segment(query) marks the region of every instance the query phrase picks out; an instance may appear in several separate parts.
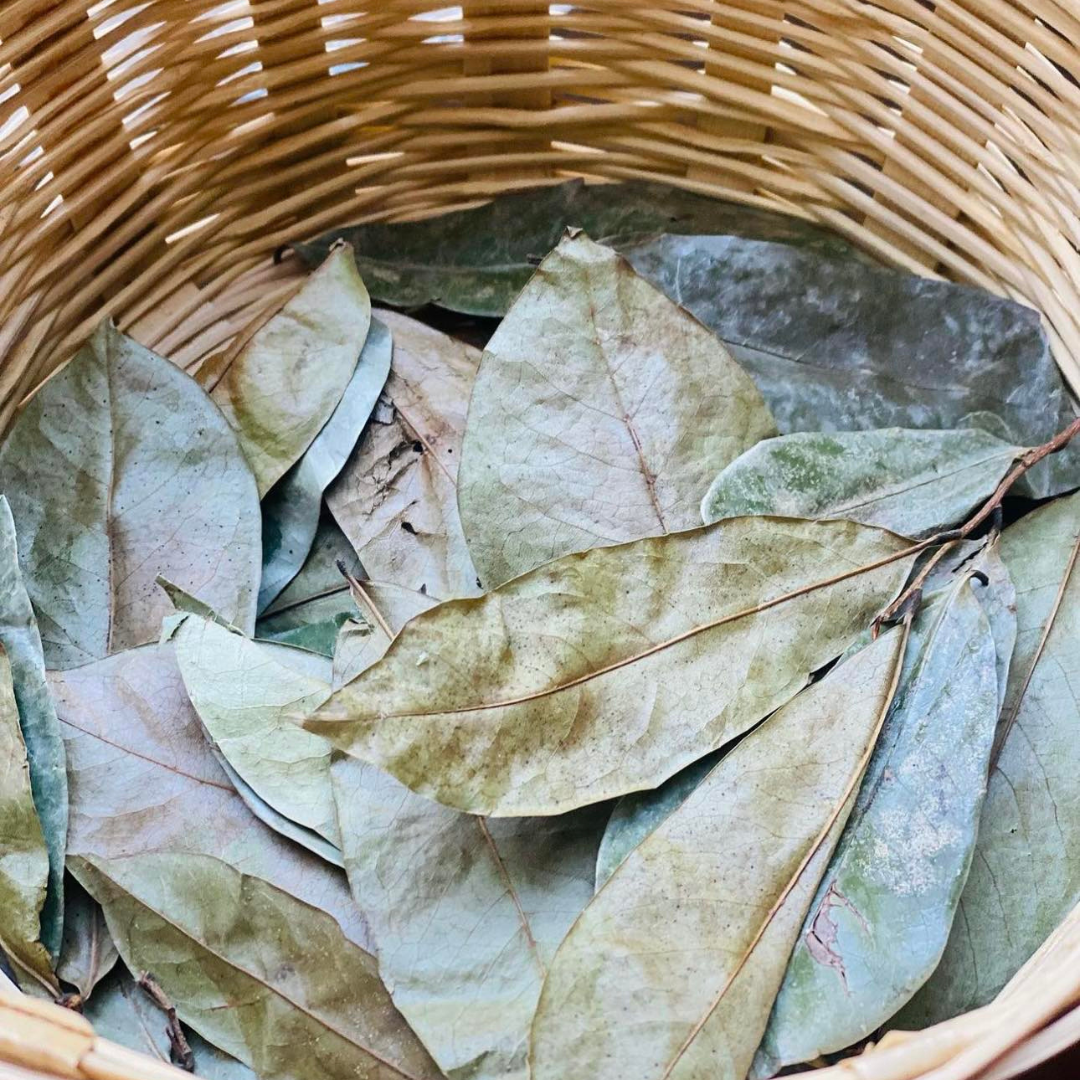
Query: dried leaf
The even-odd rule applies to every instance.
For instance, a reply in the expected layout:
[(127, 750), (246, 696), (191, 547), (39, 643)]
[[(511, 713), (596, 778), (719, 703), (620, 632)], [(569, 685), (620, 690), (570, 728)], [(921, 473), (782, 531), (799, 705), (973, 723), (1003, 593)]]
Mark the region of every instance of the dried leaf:
[(379, 397), (389, 372), (392, 344), (389, 329), (374, 318), (352, 377), (332, 415), (299, 460), (268, 493), (262, 504), (263, 538), (263, 566), (258, 609), (263, 612), (302, 568), (317, 534), (323, 492), (339, 473), (353, 450)]
[(256, 637), (302, 648), (328, 656), (332, 656), (338, 632), (345, 623), (356, 616), (357, 609), (339, 564), (352, 576), (360, 578), (367, 576), (354, 550), (328, 510), (324, 508), (311, 550), (300, 572), (285, 588), (259, 619), (255, 629)]
[(356, 617), (342, 626), (335, 645), (333, 661), (333, 685), (336, 689), (351, 681), (383, 656), (392, 638), (408, 621), (439, 604), (437, 599), (393, 585), (364, 581), (353, 591), (358, 610)]
[(599, 890), (632, 851), (636, 847), (678, 808), (712, 770), (726, 751), (717, 751), (690, 764), (655, 789), (637, 792), (624, 796), (617, 801), (609, 819), (597, 854), (595, 877), (595, 891)]
[(192, 704), (211, 739), (241, 778), (284, 817), (318, 834), (337, 848), (340, 844), (329, 778), (330, 745), (286, 719), (287, 714), (303, 715), (328, 696), (332, 663), (320, 655), (283, 645), (252, 640), (200, 616), (187, 615), (172, 630), (177, 662)]
[(379, 961), (379, 972), (397, 1006), (450, 1079), (527, 1078), (526, 1053), (529, 1029), (546, 970), (560, 941), (591, 896), (597, 844), (608, 809), (602, 805), (551, 818), (488, 819), (458, 812), (423, 798), (372, 766), (341, 757), (331, 766), (347, 866), (354, 896), (367, 917)]
[(975, 855), (950, 939), (936, 972), (897, 1019), (905, 1026), (931, 1024), (989, 1002), (1080, 899), (1080, 754), (1075, 643), (1080, 632), (1080, 581), (1075, 572), (1080, 540), (1080, 495), (1071, 495), (1037, 509), (1003, 532), (1000, 551), (1016, 587), (1018, 633)]
[[(170, 1063), (170, 1044), (166, 1029), (166, 1018), (126, 970), (118, 969), (106, 979), (83, 1011), (98, 1035), (164, 1063)], [(256, 1080), (255, 1074), (247, 1066), (221, 1051), (192, 1031), (184, 1031), (186, 1038), (193, 1055), (195, 1072), (203, 1080)]]
[(0, 646), (6, 654), (14, 688), (17, 718), (29, 765), (33, 801), (48, 853), (48, 886), (44, 904), (40, 911), (40, 940), (53, 958), (59, 953), (64, 921), (64, 865), (68, 824), (68, 785), (64, 747), (60, 726), (46, 680), (42, 642), (31, 601), (20, 571), (15, 528), (7, 498), (0, 494)]
[(40, 940), (40, 912), (45, 901), (49, 874), (49, 854), (34, 804), (26, 749), (21, 733), (12, 680), (11, 666), (5, 652), (0, 648), (0, 822), (3, 828), (3, 839), (0, 848), (0, 950), (8, 955), (20, 976), (55, 985), (49, 953)]
[(332, 915), (351, 939), (366, 946), (364, 925), (350, 898), (342, 875), (300, 848), (284, 842), (250, 813), (215, 759), (187, 697), (170, 643), (132, 650), (77, 669), (50, 675), (66, 742), (71, 780), (70, 854), (112, 860), (149, 852), (214, 855), (245, 873), (256, 875)]
[(385, 394), (353, 456), (327, 494), (328, 505), (371, 577), (446, 598), (475, 595), (480, 587), (463, 535), (457, 507), (457, 476), (466, 411), (479, 359), (477, 350), (403, 316), (380, 311), (394, 337), (394, 351)]
[(469, 550), (487, 589), (572, 551), (686, 529), (700, 522), (700, 497), (717, 472), (776, 428), (752, 382), (711, 333), (637, 276), (617, 254), (580, 235), (566, 238), (542, 263), (487, 346), (476, 382), (464, 441), (459, 503)]
[[(236, 432), (254, 474), (261, 499), (302, 456), (338, 406), (356, 368), (370, 326), (370, 301), (347, 244), (331, 250), (325, 261), (284, 305), (251, 339), (234, 358), (209, 391)], [(209, 377), (209, 369), (199, 372), (200, 378)]]
[[(856, 430), (892, 427), (944, 429), (979, 426), (1016, 445), (1040, 445), (1068, 424), (1074, 414), (1036, 311), (978, 289), (920, 277), (790, 245), (711, 236), (666, 236), (627, 253), (636, 270), (714, 331), (753, 378), (775, 416), (780, 432)], [(1038, 497), (1072, 488), (1080, 482), (1080, 450), (1070, 449), (1033, 470), (1016, 489)]]
[(565, 557), (479, 598), (445, 603), (409, 622), (378, 664), (338, 691), (304, 724), (352, 755), (382, 767), (415, 791), (460, 809), (502, 817), (557, 813), (658, 784), (695, 759), (734, 738), (800, 691), (811, 672), (842, 651), (898, 589), (912, 560), (899, 537), (852, 523), (742, 517), (719, 525)]
[(357, 251), (356, 260), (374, 298), (385, 303), (412, 309), (430, 302), (466, 314), (502, 316), (534, 272), (536, 261), (554, 248), (567, 227), (580, 229), (618, 249), (662, 233), (732, 233), (804, 244), (820, 250), (856, 256), (855, 250), (833, 233), (793, 217), (708, 198), (660, 184), (629, 182), (618, 185), (586, 185), (579, 180), (507, 195), (480, 207), (403, 224), (370, 224), (335, 230), (313, 242), (293, 246), (311, 266), (319, 263), (339, 237), (349, 240)]
[(967, 576), (936, 602), (924, 608), (915, 621), (899, 686), (853, 811), (801, 929), (755, 1065), (754, 1076), (772, 1076), (784, 1066), (809, 1061), (861, 1041), (889, 1019), (931, 975), (943, 952), (974, 850), (998, 708), (995, 642), (978, 594), (990, 588)]
[(750, 1064), (802, 919), (850, 808), (890, 700), (903, 653), (904, 633), (894, 630), (791, 701), (723, 759), (681, 807), (629, 855), (582, 914), (559, 949), (545, 982), (532, 1031), (532, 1080), (624, 1080), (676, 1080), (708, 1076), (723, 1080), (742, 1080)]
[(966, 519), (972, 510), (986, 501), (1024, 448), (1012, 446), (981, 430), (933, 431), (892, 428), (880, 430), (825, 433), (796, 433), (760, 442), (724, 469), (708, 489), (701, 506), (705, 523), (746, 514), (770, 514), (804, 517), (847, 518), (920, 539)]
[(183, 1021), (266, 1080), (300, 1080), (339, 1076), (387, 1080), (392, 1077), (438, 1079), (438, 1070), (396, 1012), (375, 971), (373, 959), (345, 936), (333, 918), (257, 877), (248, 875), (211, 856), (160, 852), (116, 858), (89, 856), (73, 858), (74, 871), (104, 906), (111, 931), (129, 969), (152, 972)]
[[(57, 967), (57, 976), (66, 983), (76, 987), (84, 1003), (90, 1000), (99, 984), (112, 970), (119, 956), (107, 928), (101, 908), (76, 880), (69, 876), (65, 883), (65, 914), (63, 943)], [(105, 1032), (98, 1032), (110, 1038)]]
[(207, 601), (231, 621), (249, 630), (253, 626), (260, 564), (260, 524), (255, 485), (232, 430), (196, 383), (174, 366), (103, 323), (75, 358), (33, 396), (0, 449), (0, 487), (9, 498), (18, 533), (21, 565), (41, 629), (48, 667), (70, 668), (154, 639), (169, 604), (154, 582), (160, 573)]

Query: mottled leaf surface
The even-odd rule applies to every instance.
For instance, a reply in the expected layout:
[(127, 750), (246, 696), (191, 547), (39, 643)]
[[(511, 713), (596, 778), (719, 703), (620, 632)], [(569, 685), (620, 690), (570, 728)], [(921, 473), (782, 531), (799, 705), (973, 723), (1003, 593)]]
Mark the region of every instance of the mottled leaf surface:
[(207, 855), (148, 853), (109, 859), (91, 855), (72, 859), (77, 875), (102, 904), (125, 965), (136, 971), (151, 971), (185, 1023), (266, 1079), (303, 1080), (338, 1075), (377, 1080), (396, 1078), (438, 1078), (438, 1071), (395, 1009), (377, 976), (373, 959), (346, 936), (332, 917), (266, 882)]
[(350, 249), (345, 244), (330, 251), (325, 261), (271, 319), (254, 334), (223, 372), (214, 370), (213, 377), (219, 380), (208, 389), (235, 431), (254, 474), (261, 499), (300, 458), (335, 411), (353, 375), (368, 334), (371, 315), (369, 296), (357, 271)]
[(154, 639), (170, 603), (154, 582), (162, 574), (215, 607), (225, 618), (249, 630), (253, 624), (260, 566), (260, 518), (255, 486), (233, 431), (197, 384), (177, 368), (103, 323), (72, 361), (34, 395), (0, 449), (0, 488), (9, 500), (18, 535), (20, 561), (39, 624), (49, 668), (70, 668)]
[[(719, 236), (666, 236), (627, 253), (636, 270), (714, 331), (753, 378), (772, 411), (781, 432), (855, 430), (894, 427), (944, 429), (977, 425), (1016, 445), (1040, 445), (1068, 424), (1074, 415), (1037, 311), (978, 289), (915, 276), (789, 245)], [(1017, 487), (1016, 492), (1042, 497), (1080, 484), (1080, 451), (1071, 448), (1037, 467)]]
[(592, 895), (596, 850), (608, 809), (603, 805), (548, 818), (487, 819), (441, 806), (413, 792), (377, 768), (341, 756), (332, 766), (347, 868), (358, 905), (366, 913), (379, 961), (379, 971), (397, 1006), (449, 1078), (527, 1078), (526, 1055), (529, 1029), (544, 977), (558, 944)]
[(975, 854), (948, 945), (936, 972), (896, 1020), (903, 1026), (924, 1026), (979, 1006), (991, 1000), (1080, 899), (1080, 742), (1080, 707), (1075, 690), (1079, 677), (1076, 643), (1080, 630), (1080, 582), (1075, 569), (1080, 543), (1080, 496), (1072, 495), (1039, 508), (1003, 532), (1000, 552), (1015, 584), (1017, 601), (1017, 638)]
[(618, 249), (664, 233), (729, 233), (790, 242), (840, 254), (855, 255), (854, 249), (835, 234), (799, 219), (701, 196), (659, 184), (630, 182), (615, 187), (571, 182), (505, 195), (480, 207), (402, 224), (367, 224), (334, 231), (310, 243), (293, 245), (310, 266), (321, 261), (337, 238), (351, 241), (360, 270), (375, 299), (408, 309), (432, 302), (448, 309), (474, 315), (502, 316), (532, 275), (537, 261), (555, 247), (566, 228), (577, 228)]
[(44, 905), (40, 910), (40, 939), (53, 958), (59, 953), (64, 919), (64, 865), (68, 824), (68, 786), (64, 746), (60, 726), (46, 680), (43, 647), (33, 607), (20, 570), (15, 528), (7, 498), (0, 494), (0, 645), (6, 655), (14, 690), (17, 719), (28, 762), (33, 800), (48, 854), (48, 885)]
[(262, 504), (263, 542), (263, 565), (258, 608), (263, 612), (301, 569), (312, 547), (318, 529), (323, 492), (339, 473), (353, 450), (381, 393), (389, 372), (392, 343), (389, 330), (378, 320), (374, 318), (353, 375), (332, 415), (299, 460), (268, 493)]
[(20, 728), (12, 681), (11, 666), (6, 654), (0, 648), (0, 825), (3, 829), (0, 850), (0, 950), (8, 955), (19, 975), (52, 983), (51, 960), (48, 951), (40, 940), (40, 913), (45, 900), (49, 874), (49, 854), (34, 804), (27, 755)]
[(199, 720), (189, 703), (171, 644), (141, 647), (84, 667), (50, 675), (67, 747), (71, 784), (71, 822), (69, 852), (89, 858), (114, 859), (150, 852), (212, 855), (247, 873), (263, 878), (333, 916), (351, 939), (366, 945), (363, 923), (349, 896), (344, 876), (310, 853), (283, 841), (248, 810), (214, 757)]
[(287, 818), (319, 834), (336, 847), (339, 841), (329, 778), (330, 744), (289, 721), (289, 715), (303, 715), (325, 699), (330, 688), (331, 664), (328, 659), (311, 652), (274, 643), (253, 641), (205, 618), (189, 614), (172, 632), (177, 660), (189, 698), (211, 739), (235, 770), (259, 796)]
[(84, 1002), (90, 999), (101, 981), (106, 978), (115, 966), (118, 956), (114, 943), (108, 931), (100, 905), (86, 892), (78, 882), (69, 876), (65, 883), (65, 917), (62, 947), (56, 971), (59, 978), (77, 989)]
[[(155, 1005), (127, 971), (119, 968), (107, 978), (83, 1011), (98, 1035), (163, 1063), (170, 1063), (170, 1048), (166, 1030), (166, 1015)], [(193, 1055), (196, 1075), (205, 1080), (256, 1080), (254, 1072), (241, 1062), (219, 1050), (192, 1031), (186, 1029), (184, 1033)]]
[(367, 576), (355, 552), (328, 510), (324, 507), (311, 550), (300, 572), (283, 590), (258, 620), (255, 630), (256, 637), (304, 648), (328, 656), (332, 656), (337, 635), (343, 625), (356, 615), (356, 606), (350, 595), (348, 584), (339, 567), (339, 561), (350, 575), (359, 578)]
[(887, 710), (905, 637), (896, 629), (795, 698), (726, 756), (683, 804), (627, 857), (581, 915), (558, 951), (545, 982), (532, 1031), (531, 1070), (532, 1080), (624, 1080), (687, 1080), (706, 1076), (722, 1080), (744, 1080), (803, 916), (838, 837)]
[(988, 587), (967, 576), (936, 602), (924, 608), (914, 624), (898, 689), (849, 820), (799, 933), (756, 1063), (756, 1076), (773, 1076), (782, 1066), (805, 1062), (856, 1043), (884, 1024), (933, 972), (944, 949), (973, 854), (998, 710), (995, 642), (977, 595)]
[(595, 889), (599, 890), (632, 850), (664, 821), (689, 796), (716, 765), (723, 753), (718, 751), (690, 764), (655, 789), (637, 792), (624, 796), (617, 801), (608, 820), (596, 858)]
[(501, 816), (556, 813), (659, 784), (681, 768), (740, 734), (797, 693), (813, 671), (844, 649), (897, 590), (907, 571), (904, 542), (892, 534), (847, 522), (807, 522), (789, 519), (741, 518), (705, 528), (564, 557), (479, 598), (445, 603), (409, 622), (381, 661), (337, 692), (304, 723), (348, 753), (382, 767), (415, 791), (462, 810)]
[(479, 360), (478, 350), (400, 314), (379, 312), (394, 337), (393, 355), (385, 392), (358, 447), (337, 481), (327, 490), (327, 503), (372, 578), (447, 598), (476, 595), (479, 590), (476, 572), (463, 535), (457, 500), (458, 467), (469, 400)]
[(799, 432), (760, 442), (725, 468), (709, 487), (701, 506), (705, 523), (746, 514), (769, 514), (816, 518), (842, 517), (885, 528), (906, 536), (920, 539), (961, 521), (991, 495), (1016, 458), (1025, 451), (978, 429), (943, 431), (891, 428), (879, 430), (826, 433)]
[(485, 587), (491, 588), (566, 553), (689, 528), (700, 522), (700, 497), (718, 472), (754, 444), (775, 432), (773, 421), (753, 383), (706, 328), (636, 275), (616, 252), (578, 234), (566, 237), (541, 265), (487, 345), (474, 388), (463, 447), (459, 503), (468, 546)]

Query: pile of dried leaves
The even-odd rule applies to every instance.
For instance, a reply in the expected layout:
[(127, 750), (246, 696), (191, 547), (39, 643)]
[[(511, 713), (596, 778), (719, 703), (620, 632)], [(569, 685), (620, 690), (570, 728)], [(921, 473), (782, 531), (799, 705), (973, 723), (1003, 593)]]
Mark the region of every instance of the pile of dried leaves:
[[(613, 189), (569, 184), (412, 225), (367, 225), (297, 250), (317, 268), (264, 324), (188, 375), (107, 325), (25, 407), (0, 453), (0, 946), (21, 988), (81, 1006), (101, 1034), (224, 1080), (359, 1077), (661, 1080), (760, 1077), (855, 1046), (885, 1024), (920, 1027), (988, 1001), (1080, 897), (1080, 759), (1078, 682), (1080, 495), (1048, 499), (1080, 485), (1068, 401), (1034, 312), (974, 290), (893, 272), (811, 225), (643, 185)], [(484, 351), (395, 311), (372, 311), (370, 299), (415, 309), (489, 339)]]

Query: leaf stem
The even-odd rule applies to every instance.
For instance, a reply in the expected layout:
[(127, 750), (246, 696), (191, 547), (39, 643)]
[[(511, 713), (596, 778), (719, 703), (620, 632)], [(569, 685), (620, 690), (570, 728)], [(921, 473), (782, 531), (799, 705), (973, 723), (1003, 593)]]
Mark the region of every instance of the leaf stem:
[(895, 620), (898, 614), (907, 608), (918, 606), (922, 588), (931, 571), (956, 542), (966, 539), (990, 517), (1000, 513), (1001, 503), (1013, 485), (1034, 466), (1048, 456), (1061, 450), (1080, 432), (1080, 417), (1076, 417), (1068, 426), (1042, 445), (1029, 449), (1000, 483), (982, 507), (958, 529), (940, 533), (926, 542), (928, 546), (941, 545), (919, 573), (903, 591), (875, 620), (873, 631), (875, 638), (883, 625)]

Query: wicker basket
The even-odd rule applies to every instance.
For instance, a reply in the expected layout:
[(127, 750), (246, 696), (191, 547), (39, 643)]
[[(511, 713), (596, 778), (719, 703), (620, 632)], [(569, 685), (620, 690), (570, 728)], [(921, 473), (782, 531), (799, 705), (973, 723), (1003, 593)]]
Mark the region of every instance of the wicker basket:
[[(581, 175), (597, 180), (650, 179), (818, 220), (903, 268), (971, 282), (1039, 308), (1064, 375), (1080, 389), (1080, 5), (1074, 0), (595, 0), (576, 5), (520, 0), (475, 0), (462, 8), (416, 0), (0, 0), (0, 427), (105, 313), (146, 344), (191, 368), (279, 302), (299, 270), (269, 258), (279, 245), (349, 221), (417, 217), (476, 202), (499, 192)], [(989, 1007), (917, 1035), (891, 1034), (865, 1055), (820, 1074), (878, 1080), (1007, 1078), (1080, 1038), (1080, 909)], [(152, 1080), (170, 1069), (97, 1039), (82, 1018), (0, 987), (0, 1079), (46, 1074), (107, 1080)]]

